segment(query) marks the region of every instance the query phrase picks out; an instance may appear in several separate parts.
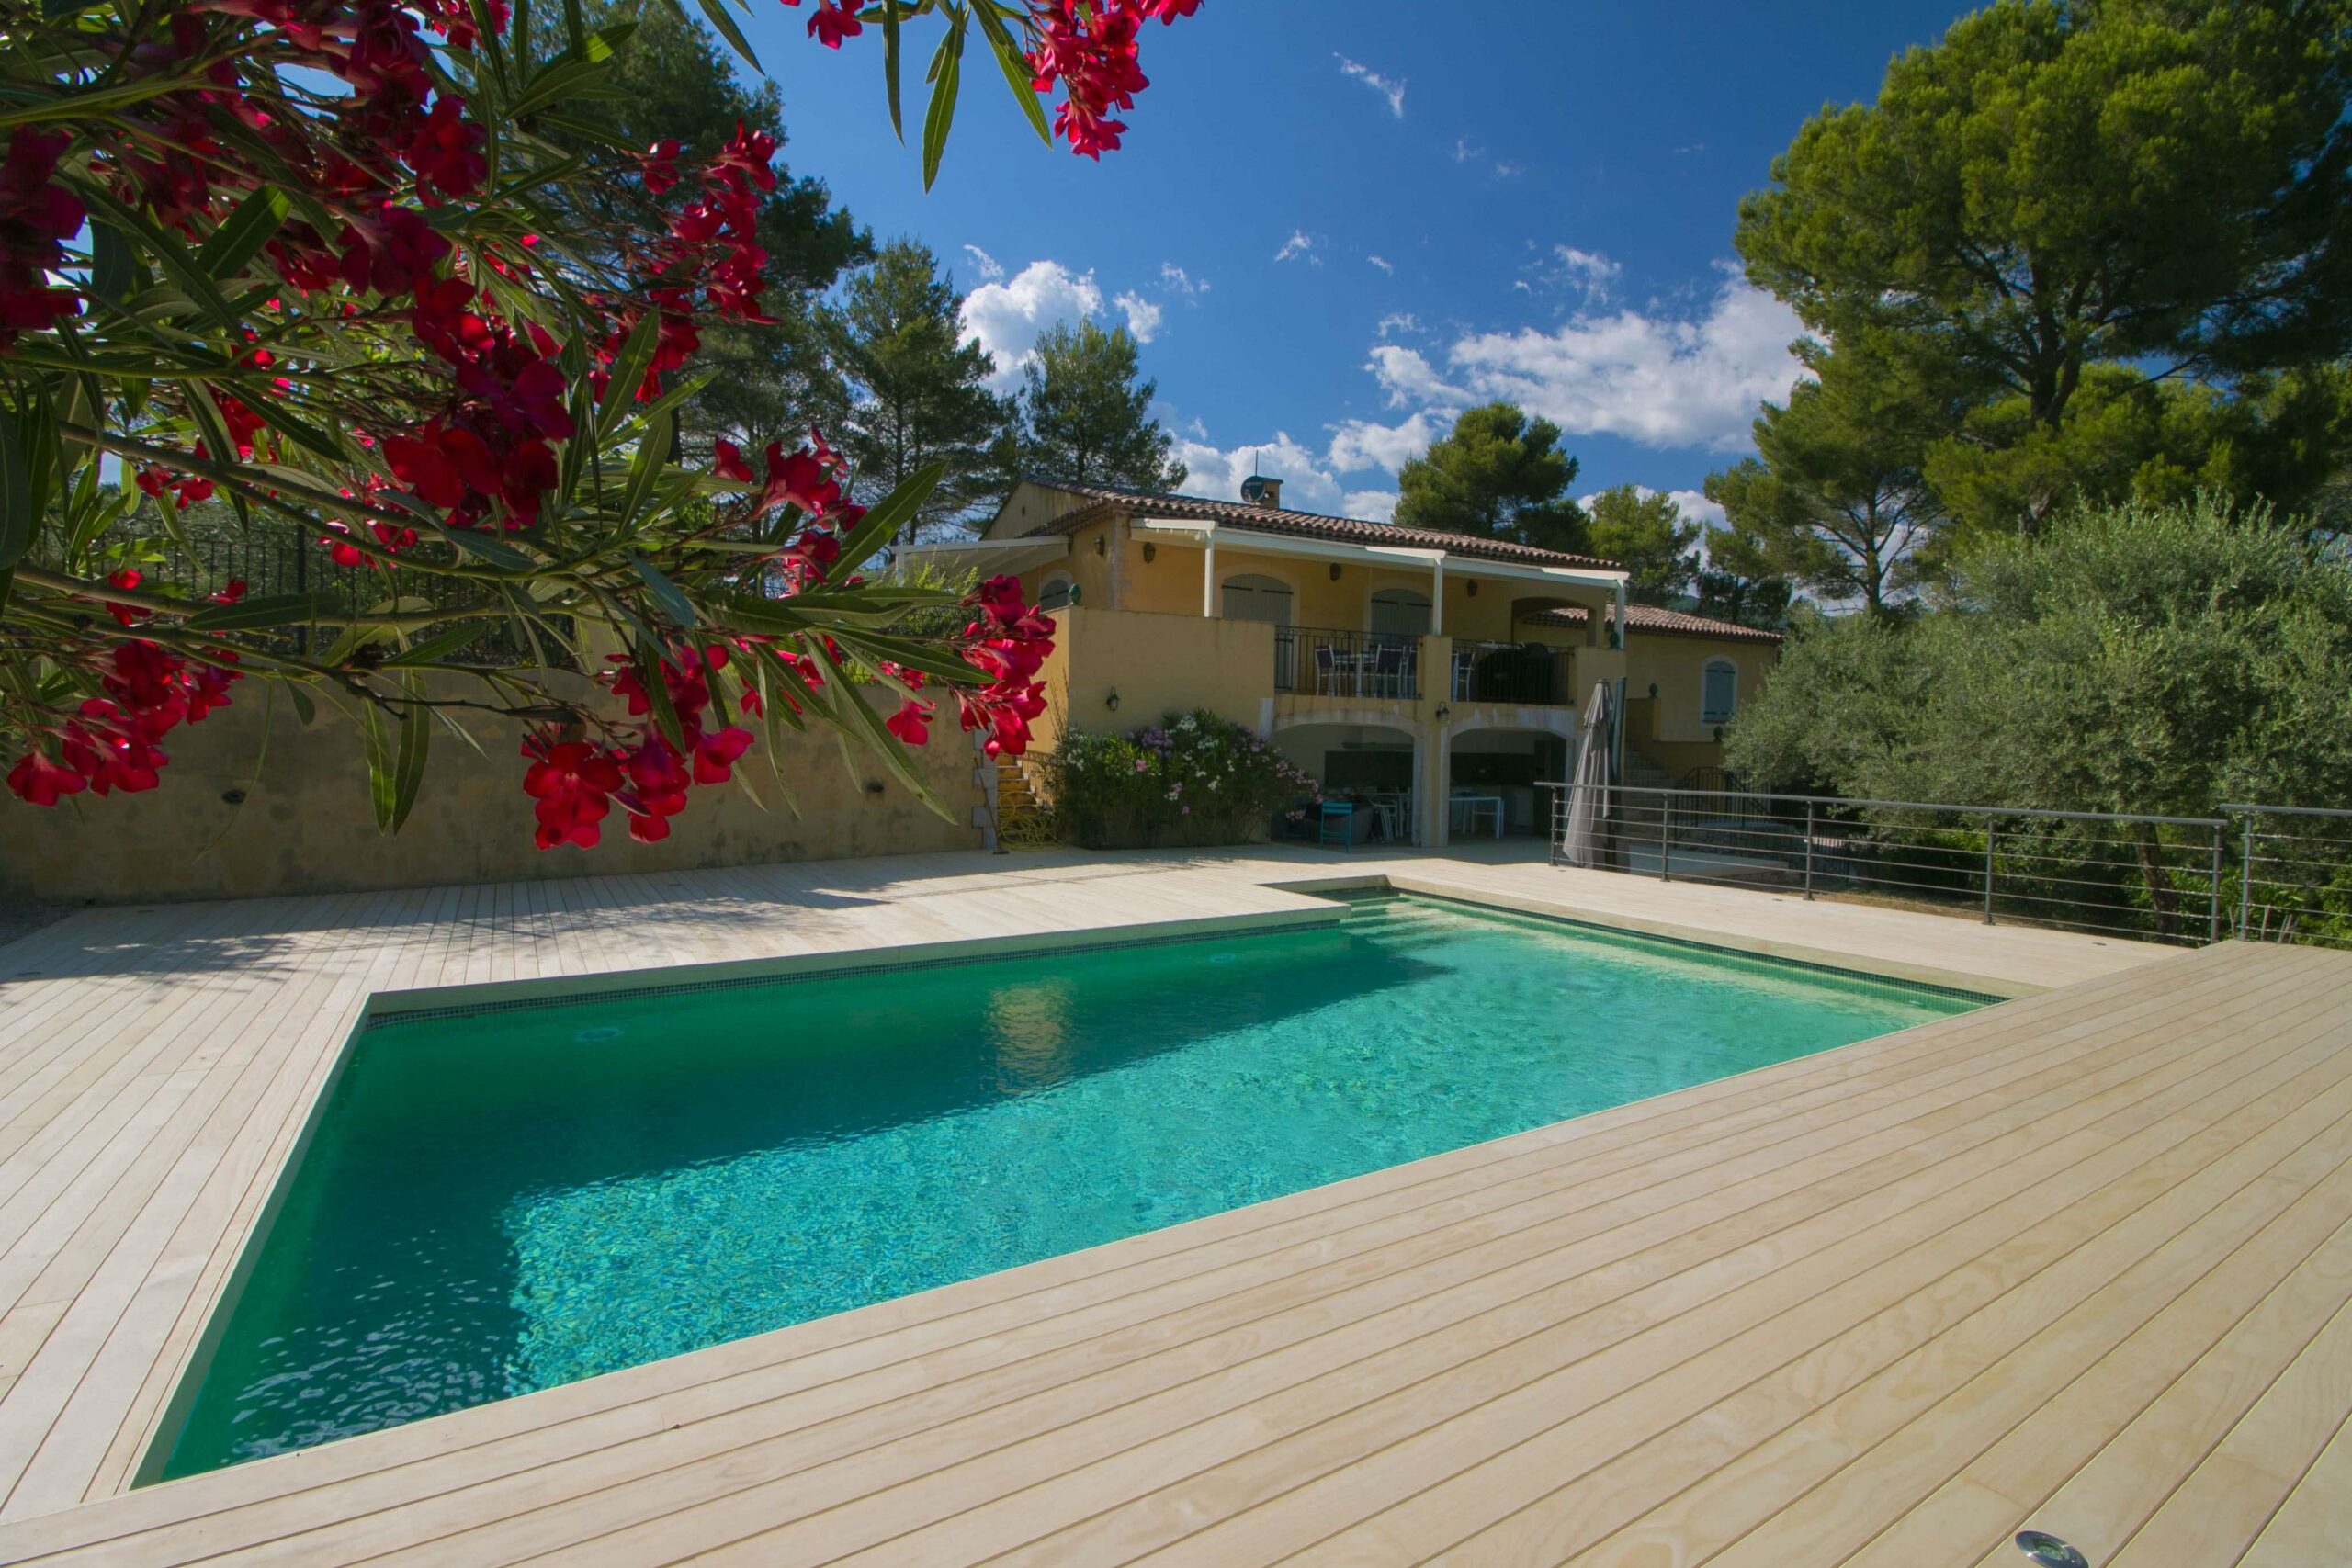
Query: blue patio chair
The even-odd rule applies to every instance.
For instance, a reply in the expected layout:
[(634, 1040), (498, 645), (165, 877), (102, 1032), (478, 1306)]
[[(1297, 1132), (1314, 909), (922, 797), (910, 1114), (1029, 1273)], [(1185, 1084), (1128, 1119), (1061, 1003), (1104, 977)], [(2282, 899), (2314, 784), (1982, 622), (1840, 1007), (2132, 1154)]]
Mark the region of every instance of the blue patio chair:
[(1351, 848), (1353, 836), (1352, 820), (1355, 809), (1350, 801), (1321, 801), (1317, 825), (1317, 848), (1337, 847), (1345, 852)]
[(1317, 644), (1315, 649), (1315, 664), (1317, 678), (1315, 690), (1317, 694), (1329, 694), (1336, 685), (1336, 654), (1331, 645), (1327, 642)]
[(1402, 644), (1384, 643), (1377, 649), (1373, 670), (1373, 690), (1374, 694), (1392, 697), (1399, 695), (1407, 649)]

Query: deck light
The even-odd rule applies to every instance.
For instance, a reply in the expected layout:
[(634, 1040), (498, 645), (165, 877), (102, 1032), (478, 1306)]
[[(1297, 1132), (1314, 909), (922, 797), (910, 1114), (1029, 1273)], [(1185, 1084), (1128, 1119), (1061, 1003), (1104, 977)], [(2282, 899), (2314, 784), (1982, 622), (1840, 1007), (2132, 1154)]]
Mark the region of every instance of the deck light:
[(2090, 1568), (2087, 1560), (2079, 1550), (2053, 1536), (2038, 1530), (2029, 1529), (2018, 1533), (2015, 1541), (2019, 1550), (2043, 1568)]

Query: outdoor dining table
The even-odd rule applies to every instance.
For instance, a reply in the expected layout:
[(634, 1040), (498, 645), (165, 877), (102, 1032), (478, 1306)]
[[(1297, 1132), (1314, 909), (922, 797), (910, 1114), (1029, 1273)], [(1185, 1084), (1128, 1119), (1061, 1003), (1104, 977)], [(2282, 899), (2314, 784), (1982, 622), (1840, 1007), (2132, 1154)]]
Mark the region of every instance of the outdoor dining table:
[(1479, 815), (1482, 810), (1491, 809), (1494, 820), (1494, 837), (1498, 840), (1503, 836), (1504, 818), (1504, 802), (1499, 795), (1457, 794), (1450, 797), (1449, 810), (1455, 815), (1466, 815), (1468, 830), (1476, 831)]

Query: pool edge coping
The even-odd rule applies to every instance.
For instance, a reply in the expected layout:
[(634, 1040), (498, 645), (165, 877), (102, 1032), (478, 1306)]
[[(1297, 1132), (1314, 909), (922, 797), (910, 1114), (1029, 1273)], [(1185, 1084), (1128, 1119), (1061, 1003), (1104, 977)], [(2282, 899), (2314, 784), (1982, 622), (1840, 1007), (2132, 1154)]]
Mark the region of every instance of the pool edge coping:
[(1494, 893), (1444, 879), (1369, 868), (1259, 883), (1259, 887), (1302, 900), (1295, 908), (799, 953), (369, 992), (334, 1053), (283, 1162), (268, 1175), (269, 1192), (241, 1244), (236, 1260), (207, 1309), (203, 1327), (177, 1371), (119, 1496), (164, 1483), (162, 1471), (236, 1301), (248, 1280), (360, 1038), (379, 1024), (542, 1006), (579, 1005), (606, 997), (641, 997), (1094, 951), (1335, 924), (1347, 918), (1347, 905), (1327, 896), (1354, 891), (1425, 897), (1500, 913), (1550, 919), (1592, 931), (1614, 931), (1849, 977), (1962, 994), (1991, 1006), (2054, 988), (1968, 973), (1610, 912), (1605, 917), (1558, 900)]

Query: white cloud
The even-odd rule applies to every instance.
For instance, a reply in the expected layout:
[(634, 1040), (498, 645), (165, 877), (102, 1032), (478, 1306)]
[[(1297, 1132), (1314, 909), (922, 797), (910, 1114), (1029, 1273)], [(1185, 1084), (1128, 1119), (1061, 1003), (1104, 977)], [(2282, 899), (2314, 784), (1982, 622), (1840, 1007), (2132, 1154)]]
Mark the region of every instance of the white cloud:
[(1404, 105), (1407, 85), (1403, 79), (1392, 80), (1345, 56), (1335, 54), (1343, 74), (1361, 82), (1386, 99), (1393, 116), (1400, 120), (1405, 117)]
[(1392, 264), (1385, 258), (1377, 254), (1367, 254), (1367, 261), (1385, 274), (1393, 276), (1396, 269)]
[(1668, 492), (1686, 519), (1699, 522), (1707, 526), (1721, 528), (1727, 525), (1727, 514), (1723, 505), (1707, 498), (1701, 491), (1677, 490)]
[(1467, 138), (1457, 138), (1453, 152), (1453, 160), (1458, 163), (1465, 163), (1484, 155), (1484, 149), (1469, 141)]
[(964, 341), (979, 343), (994, 358), (997, 372), (988, 384), (1001, 392), (1017, 385), (1039, 335), (1049, 326), (1078, 321), (1102, 310), (1102, 296), (1091, 272), (1077, 275), (1056, 261), (1035, 261), (1006, 281), (985, 283), (966, 295), (961, 310)]
[(1510, 400), (1555, 421), (1571, 434), (1611, 434), (1653, 446), (1736, 448), (1747, 442), (1758, 403), (1782, 400), (1803, 371), (1787, 346), (1804, 332), (1792, 310), (1728, 270), (1703, 314), (1690, 320), (1623, 309), (1611, 313), (1579, 312), (1556, 330), (1471, 334), (1452, 344), (1442, 376), (1419, 355), (1394, 344), (1375, 344), (1370, 367), (1390, 394), (1392, 405)]
[(1494, 174), (1498, 180), (1512, 180), (1524, 173), (1524, 165), (1516, 162), (1499, 161), (1494, 166)]
[(1377, 468), (1397, 473), (1405, 463), (1422, 455), (1431, 442), (1450, 431), (1456, 411), (1440, 408), (1419, 410), (1394, 426), (1365, 420), (1349, 420), (1333, 426), (1333, 435), (1327, 460), (1333, 469), (1342, 474)]
[(1376, 336), (1385, 340), (1394, 333), (1419, 333), (1423, 328), (1418, 316), (1408, 312), (1394, 312), (1382, 317), (1376, 326)]
[(990, 254), (977, 245), (967, 243), (962, 247), (973, 259), (976, 267), (983, 279), (991, 281), (1003, 278), (1005, 269)]
[(1449, 384), (1419, 351), (1388, 343), (1374, 345), (1367, 365), (1387, 391), (1390, 406), (1403, 407), (1412, 403), (1466, 402), (1471, 395), (1461, 388)]
[(1606, 299), (1614, 282), (1622, 274), (1622, 265), (1603, 254), (1564, 244), (1553, 246), (1553, 265), (1543, 274), (1547, 282), (1577, 289), (1589, 299)]
[(1358, 491), (1347, 492), (1343, 501), (1345, 516), (1383, 523), (1390, 522), (1399, 499), (1397, 492), (1391, 491)]
[(1125, 313), (1129, 333), (1139, 342), (1147, 344), (1153, 341), (1161, 322), (1163, 312), (1159, 305), (1147, 300), (1135, 292), (1123, 292), (1114, 297), (1113, 303)]
[(1193, 279), (1184, 268), (1172, 263), (1163, 261), (1159, 269), (1159, 276), (1162, 288), (1170, 292), (1190, 299), (1209, 291), (1211, 285), (1206, 278)]
[(1255, 471), (1283, 481), (1283, 505), (1293, 509), (1330, 512), (1343, 504), (1345, 495), (1336, 477), (1317, 456), (1286, 433), (1278, 431), (1271, 440), (1222, 448), (1202, 440), (1178, 440), (1173, 453), (1189, 469), (1184, 492), (1212, 499), (1238, 500), (1241, 482)]
[(1272, 258), (1278, 263), (1286, 262), (1304, 256), (1319, 265), (1319, 259), (1313, 254), (1317, 242), (1301, 231), (1295, 230)]

